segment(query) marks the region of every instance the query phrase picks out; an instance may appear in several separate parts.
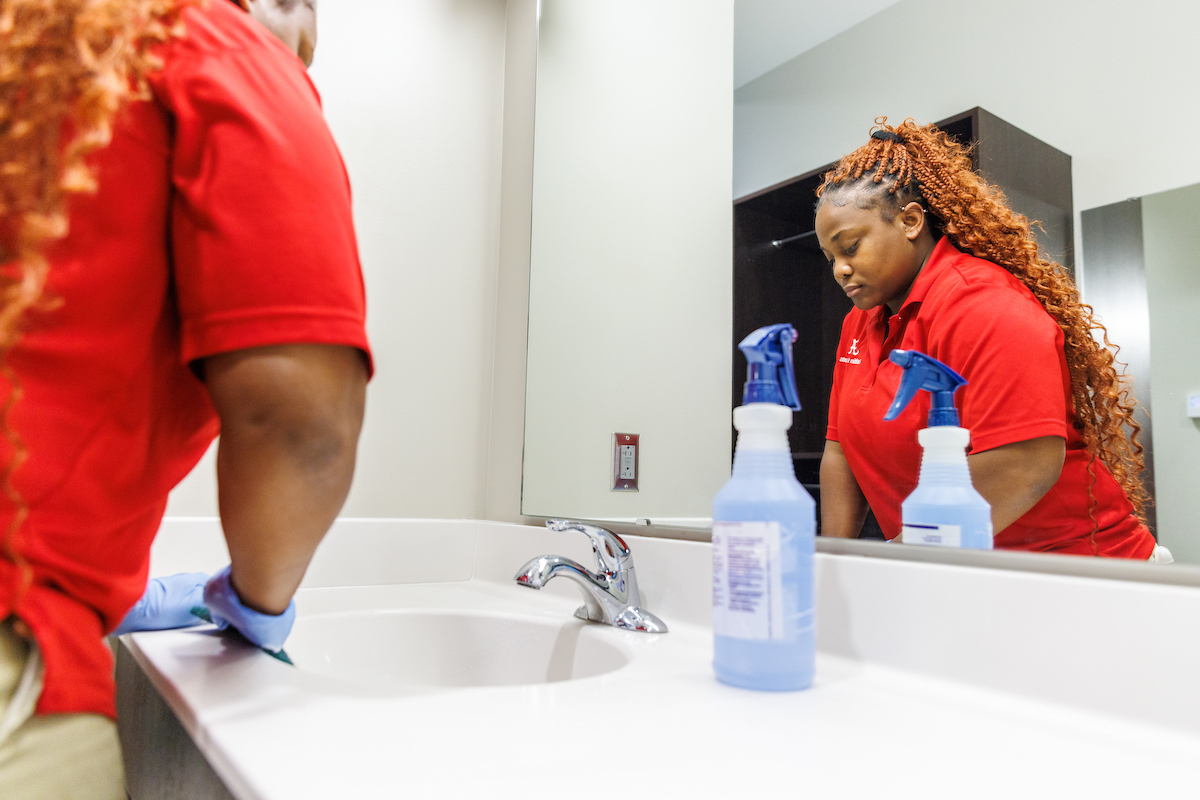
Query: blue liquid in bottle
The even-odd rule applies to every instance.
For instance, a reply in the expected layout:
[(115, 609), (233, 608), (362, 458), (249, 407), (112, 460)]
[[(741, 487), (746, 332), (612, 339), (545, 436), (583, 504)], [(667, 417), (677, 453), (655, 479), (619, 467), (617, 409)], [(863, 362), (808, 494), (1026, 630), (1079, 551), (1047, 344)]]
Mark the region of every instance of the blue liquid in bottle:
[(791, 411), (787, 406), (757, 403), (736, 408), (734, 418), (740, 434), (731, 478), (714, 498), (714, 671), (719, 680), (730, 685), (757, 690), (780, 691), (806, 689), (812, 684), (815, 668), (815, 640), (813, 559), (815, 547), (815, 502), (796, 479), (786, 432), (791, 423)]
[(903, 542), (907, 544), (931, 544), (969, 549), (993, 549), (993, 531), (990, 506), (973, 486), (964, 449), (969, 442), (969, 432), (957, 427), (921, 430), (919, 434), (924, 449), (918, 485), (902, 504)]
[(931, 401), (927, 428), (918, 431), (918, 439), (923, 449), (918, 485), (902, 504), (902, 542), (906, 544), (929, 545), (970, 549), (993, 549), (993, 534), (990, 506), (972, 485), (966, 449), (970, 442), (970, 432), (959, 426), (959, 417), (954, 402), (955, 391), (968, 384), (967, 380), (945, 364), (924, 353), (897, 349), (889, 353), (888, 359), (904, 370), (897, 393), (884, 419), (896, 419), (920, 390), (930, 392)]

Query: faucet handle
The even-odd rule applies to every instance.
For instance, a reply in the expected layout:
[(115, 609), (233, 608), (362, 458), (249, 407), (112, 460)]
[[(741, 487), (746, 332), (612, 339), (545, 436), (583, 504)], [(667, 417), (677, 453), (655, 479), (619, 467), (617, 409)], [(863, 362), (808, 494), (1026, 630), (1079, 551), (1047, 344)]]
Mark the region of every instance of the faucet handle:
[(617, 534), (600, 527), (576, 521), (561, 519), (546, 520), (546, 527), (555, 531), (575, 530), (583, 533), (590, 539), (595, 556), (597, 569), (610, 576), (615, 575), (623, 569), (630, 569), (631, 550)]

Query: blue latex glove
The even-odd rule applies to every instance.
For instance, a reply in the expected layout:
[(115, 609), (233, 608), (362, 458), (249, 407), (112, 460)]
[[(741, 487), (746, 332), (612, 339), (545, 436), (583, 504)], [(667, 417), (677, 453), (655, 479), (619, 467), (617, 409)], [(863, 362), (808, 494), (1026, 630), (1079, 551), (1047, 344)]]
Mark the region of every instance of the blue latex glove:
[(227, 566), (208, 580), (203, 590), (203, 602), (207, 607), (215, 625), (223, 630), (231, 625), (248, 640), (262, 648), (273, 653), (280, 652), (293, 625), (295, 617), (295, 601), (291, 601), (283, 613), (279, 615), (267, 615), (248, 608), (242, 604), (230, 582), (231, 568)]
[(191, 608), (201, 603), (204, 587), (209, 578), (208, 573), (184, 573), (150, 580), (142, 597), (127, 614), (112, 635), (119, 635), (137, 631), (158, 630), (189, 627), (200, 623), (190, 612)]

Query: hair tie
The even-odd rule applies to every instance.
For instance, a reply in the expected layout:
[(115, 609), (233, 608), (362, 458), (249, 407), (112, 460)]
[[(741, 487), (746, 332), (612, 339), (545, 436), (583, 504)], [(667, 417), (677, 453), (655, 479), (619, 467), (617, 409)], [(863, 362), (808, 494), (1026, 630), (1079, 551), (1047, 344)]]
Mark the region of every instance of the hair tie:
[(872, 132), (871, 138), (881, 140), (887, 140), (899, 143), (903, 143), (903, 138), (896, 133), (882, 129)]

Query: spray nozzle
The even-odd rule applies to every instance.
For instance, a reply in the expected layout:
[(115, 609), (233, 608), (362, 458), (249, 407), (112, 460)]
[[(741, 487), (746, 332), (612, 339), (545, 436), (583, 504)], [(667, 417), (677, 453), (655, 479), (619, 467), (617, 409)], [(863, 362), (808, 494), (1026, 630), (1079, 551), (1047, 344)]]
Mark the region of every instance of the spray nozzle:
[(954, 403), (954, 393), (960, 387), (969, 383), (962, 376), (939, 361), (918, 351), (896, 349), (889, 354), (889, 360), (901, 367), (904, 372), (898, 391), (884, 418), (891, 421), (901, 413), (921, 388), (930, 392), (932, 401), (927, 426), (959, 426), (959, 418)]
[(738, 345), (749, 363), (742, 404), (759, 403), (773, 403), (787, 406), (795, 410), (801, 409), (795, 385), (792, 346), (797, 338), (797, 333), (791, 325), (784, 323), (760, 328), (749, 335)]

